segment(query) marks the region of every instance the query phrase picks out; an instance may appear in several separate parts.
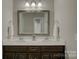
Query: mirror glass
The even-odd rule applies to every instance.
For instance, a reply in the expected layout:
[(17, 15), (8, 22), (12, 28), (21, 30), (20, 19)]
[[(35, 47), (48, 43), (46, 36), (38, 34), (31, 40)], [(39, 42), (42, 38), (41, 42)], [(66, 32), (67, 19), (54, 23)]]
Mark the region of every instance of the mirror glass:
[(18, 10), (18, 34), (49, 34), (49, 11), (41, 11), (39, 12), (35, 11), (31, 11), (29, 12), (20, 10), (19, 12)]

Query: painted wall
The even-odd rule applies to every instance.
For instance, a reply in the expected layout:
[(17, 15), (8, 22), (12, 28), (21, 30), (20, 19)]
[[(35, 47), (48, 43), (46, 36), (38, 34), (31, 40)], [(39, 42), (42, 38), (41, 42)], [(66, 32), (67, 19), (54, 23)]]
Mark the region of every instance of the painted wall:
[(76, 55), (77, 43), (77, 38), (76, 40), (77, 32), (77, 9), (76, 11), (77, 8), (76, 3), (77, 5), (77, 1), (75, 0), (54, 0), (54, 8), (55, 16), (54, 16), (56, 21), (57, 19), (60, 23), (61, 33), (61, 38), (65, 40), (66, 47), (66, 51), (68, 54), (69, 55), (65, 57), (68, 59), (76, 59)]
[(8, 21), (10, 20), (13, 20), (13, 0), (2, 0), (2, 37), (3, 41), (8, 39), (7, 38), (8, 34), (7, 36), (8, 30), (7, 31), (9, 23)]

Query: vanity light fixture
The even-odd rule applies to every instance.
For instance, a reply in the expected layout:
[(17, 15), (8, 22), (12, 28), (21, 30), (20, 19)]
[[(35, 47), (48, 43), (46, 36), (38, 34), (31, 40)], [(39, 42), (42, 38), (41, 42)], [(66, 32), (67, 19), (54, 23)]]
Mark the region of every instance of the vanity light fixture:
[(37, 3), (37, 7), (42, 7), (42, 3), (41, 0), (39, 0), (38, 5)]
[(26, 7), (30, 7), (30, 6), (29, 2), (26, 2), (25, 5)]
[(30, 7), (35, 8), (35, 7), (39, 8), (43, 6), (42, 5), (41, 0), (38, 1), (38, 2), (35, 0), (31, 1), (31, 5), (28, 1), (28, 0), (27, 1), (25, 4), (26, 7)]
[(40, 1), (37, 6), (38, 7), (42, 7), (42, 3)]
[(31, 7), (36, 7), (36, 3), (37, 2), (33, 1), (32, 0)]

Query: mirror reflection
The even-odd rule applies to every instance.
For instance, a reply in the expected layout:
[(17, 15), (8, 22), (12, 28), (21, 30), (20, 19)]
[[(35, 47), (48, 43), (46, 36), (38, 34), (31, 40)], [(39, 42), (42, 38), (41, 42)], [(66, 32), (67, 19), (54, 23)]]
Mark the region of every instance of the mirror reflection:
[(35, 12), (31, 11), (30, 12), (24, 11), (18, 11), (18, 34), (48, 34), (49, 32), (49, 11), (39, 11), (41, 12), (33, 11)]

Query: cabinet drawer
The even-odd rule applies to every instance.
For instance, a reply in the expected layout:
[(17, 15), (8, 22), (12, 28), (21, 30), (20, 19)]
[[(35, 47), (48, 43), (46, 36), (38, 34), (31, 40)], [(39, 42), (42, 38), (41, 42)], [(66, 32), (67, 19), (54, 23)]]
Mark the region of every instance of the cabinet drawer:
[(50, 52), (54, 49), (51, 47), (46, 47), (48, 46), (44, 47), (46, 46), (42, 47), (41, 46), (41, 51), (44, 52)]
[(52, 54), (50, 53), (41, 53), (41, 59), (52, 59)]
[(28, 55), (28, 59), (40, 59), (40, 53), (29, 53)]
[(15, 53), (8, 53), (10, 52), (3, 54), (3, 59), (14, 59), (15, 57)]
[(15, 55), (15, 59), (27, 59), (28, 58), (27, 53), (16, 53)]
[(4, 51), (7, 52), (27, 52), (27, 47), (23, 47), (19, 46), (21, 47), (17, 46), (6, 46), (8, 47), (4, 47)]
[(53, 55), (53, 59), (65, 59), (65, 57), (64, 53), (54, 53)]
[(28, 47), (28, 52), (40, 52), (40, 47)]
[(59, 46), (52, 46), (54, 47), (47, 46), (49, 47), (45, 46), (47, 47), (41, 47), (41, 51), (44, 52), (63, 52), (63, 47)]

